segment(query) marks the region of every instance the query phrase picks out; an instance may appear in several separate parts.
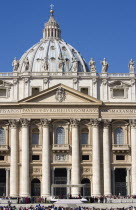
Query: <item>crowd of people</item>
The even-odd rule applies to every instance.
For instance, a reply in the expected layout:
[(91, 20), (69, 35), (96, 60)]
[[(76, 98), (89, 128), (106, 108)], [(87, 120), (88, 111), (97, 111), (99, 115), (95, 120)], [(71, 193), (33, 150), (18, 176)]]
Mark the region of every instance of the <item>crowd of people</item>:
[[(9, 197), (4, 197), (4, 196), (0, 198), (0, 203), (2, 203), (1, 200), (6, 200), (8, 204), (12, 203), (11, 204), (15, 203), (20, 204), (30, 204), (39, 203), (37, 204), (41, 203), (43, 204), (45, 203), (49, 203), (49, 201), (45, 198), (36, 196), (34, 197), (19, 197), (15, 198)], [(108, 196), (92, 197), (94, 196), (90, 197), (86, 197), (86, 198), (89, 204), (90, 203), (112, 203), (112, 201), (116, 202), (115, 201), (120, 199), (121, 201), (122, 199), (122, 204), (124, 199), (124, 202), (127, 198), (128, 202), (130, 202), (128, 201), (135, 203), (136, 201), (136, 196), (115, 196), (111, 195), (113, 196)], [(79, 195), (79, 196), (75, 198), (70, 195), (68, 198), (69, 199), (82, 199), (82, 196)], [(56, 199), (62, 199), (65, 197), (61, 196), (59, 197), (53, 197), (54, 201)], [(17, 202), (14, 202), (15, 201)]]
[(35, 206), (23, 207), (21, 206), (17, 208), (16, 206), (0, 206), (0, 210), (136, 210), (136, 207), (132, 206), (125, 208), (126, 207), (118, 208), (112, 208), (114, 207), (108, 208), (103, 208), (87, 207), (82, 207), (80, 206), (75, 208), (59, 206), (60, 207), (56, 207), (53, 205), (45, 206), (41, 206), (40, 204)]

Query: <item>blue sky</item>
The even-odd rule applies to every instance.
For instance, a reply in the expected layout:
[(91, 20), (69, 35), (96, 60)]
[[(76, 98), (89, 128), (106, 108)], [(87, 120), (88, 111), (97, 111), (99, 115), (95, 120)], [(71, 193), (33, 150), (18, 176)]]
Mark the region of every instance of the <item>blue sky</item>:
[(128, 73), (128, 63), (131, 57), (136, 61), (136, 0), (0, 0), (0, 42), (0, 72), (11, 72), (12, 68), (11, 64), (14, 57), (20, 58), (23, 53), (42, 38), (42, 32), (44, 23), (48, 21), (49, 17), (49, 6), (51, 3), (55, 5), (55, 18), (60, 24), (62, 31), (62, 38), (78, 50), (88, 63), (91, 57), (93, 57), (97, 64), (97, 71), (101, 72), (101, 66), (100, 62), (105, 56), (109, 63), (109, 72), (114, 73), (118, 72), (123, 73)]

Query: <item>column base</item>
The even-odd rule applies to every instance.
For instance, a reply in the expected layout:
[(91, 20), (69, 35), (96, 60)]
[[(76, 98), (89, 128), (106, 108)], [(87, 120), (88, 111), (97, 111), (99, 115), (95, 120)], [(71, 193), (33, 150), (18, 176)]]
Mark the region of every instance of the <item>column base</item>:
[(20, 197), (31, 197), (30, 194), (20, 194)]
[(99, 194), (92, 194), (92, 196), (96, 197), (100, 197), (101, 195), (101, 193), (97, 193)]
[(19, 197), (19, 195), (17, 194), (10, 194), (10, 197)]
[(111, 193), (105, 193), (104, 196), (111, 196), (113, 194)]
[(71, 190), (72, 197), (79, 197), (80, 194), (81, 196), (80, 188), (76, 187), (73, 187)]

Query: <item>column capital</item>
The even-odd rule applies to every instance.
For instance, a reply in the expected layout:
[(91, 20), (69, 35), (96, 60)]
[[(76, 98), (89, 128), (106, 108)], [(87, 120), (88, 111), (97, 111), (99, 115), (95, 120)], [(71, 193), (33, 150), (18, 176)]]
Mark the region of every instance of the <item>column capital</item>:
[(110, 124), (111, 124), (111, 120), (105, 119), (104, 118), (103, 123), (104, 128), (109, 128)]
[(136, 120), (134, 119), (133, 119), (128, 122), (130, 122), (130, 126), (133, 128), (136, 128)]
[(30, 119), (27, 119), (24, 118), (20, 119), (20, 121), (22, 125), (22, 127), (28, 127), (29, 123), (30, 123)]
[(43, 127), (49, 127), (49, 125), (51, 121), (51, 119), (41, 119), (41, 123)]
[(90, 119), (90, 123), (88, 124), (90, 124), (95, 127), (96, 127), (100, 124), (101, 120), (102, 119)]
[(73, 127), (77, 127), (80, 121), (80, 119), (70, 119), (71, 126)]
[(12, 120), (9, 120), (9, 124), (11, 128), (16, 128), (18, 124), (19, 120), (14, 119), (10, 119)]

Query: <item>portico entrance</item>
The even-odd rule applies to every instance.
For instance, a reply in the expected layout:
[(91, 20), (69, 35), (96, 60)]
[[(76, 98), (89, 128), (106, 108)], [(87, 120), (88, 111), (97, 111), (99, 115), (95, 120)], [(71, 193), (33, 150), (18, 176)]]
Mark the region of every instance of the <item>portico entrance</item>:
[[(54, 183), (57, 184), (67, 184), (67, 170), (64, 168), (56, 168), (54, 174), (55, 172), (54, 177)], [(66, 187), (58, 187), (60, 188), (56, 187), (58, 188), (54, 188), (54, 195), (60, 198), (66, 198), (67, 196), (67, 191)]]
[(31, 196), (40, 196), (40, 180), (36, 178), (32, 180), (31, 183)]
[[(81, 184), (85, 184), (84, 188), (82, 188), (81, 193), (82, 197), (84, 195), (86, 197), (92, 196), (91, 195), (90, 182), (90, 180), (86, 178), (84, 178), (83, 180), (82, 178)], [(84, 189), (84, 193), (83, 191)]]
[(127, 190), (126, 175), (127, 177), (126, 169), (124, 168), (116, 168), (115, 171), (115, 194), (117, 195), (126, 196), (127, 194)]

